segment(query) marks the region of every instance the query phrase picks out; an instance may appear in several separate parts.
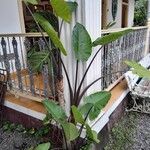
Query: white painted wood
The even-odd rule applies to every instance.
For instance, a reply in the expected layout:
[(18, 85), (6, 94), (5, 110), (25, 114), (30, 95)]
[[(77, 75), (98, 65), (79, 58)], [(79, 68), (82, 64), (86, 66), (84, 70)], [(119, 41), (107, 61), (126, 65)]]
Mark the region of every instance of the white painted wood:
[[(68, 55), (67, 57), (62, 56), (66, 67), (68, 71), (70, 80), (71, 80), (72, 86), (74, 86), (75, 74), (75, 64), (74, 52), (72, 51), (71, 44), (71, 36), (72, 30), (76, 22), (82, 23), (86, 28), (89, 32), (92, 38), (92, 40), (94, 40), (101, 35), (100, 28), (101, 30), (100, 24), (101, 26), (101, 0), (93, 0), (95, 1), (87, 0), (77, 0), (78, 5), (78, 9), (77, 10), (73, 16), (71, 24), (65, 23), (63, 26), (62, 32), (61, 34), (61, 38), (67, 51)], [(101, 61), (100, 54), (95, 61), (93, 67), (90, 69), (89, 74), (86, 79), (84, 85), (84, 87), (92, 81), (101, 75)], [(69, 114), (69, 112), (70, 102), (68, 84), (64, 74), (63, 72), (64, 80), (64, 90), (66, 105), (66, 109)], [(84, 63), (80, 62), (78, 78), (80, 81), (86, 68), (89, 62), (88, 63)], [(100, 81), (99, 83), (91, 88), (88, 92), (89, 93), (95, 91), (99, 89), (100, 91), (101, 87)], [(98, 48), (94, 49), (93, 50), (93, 55), (97, 49)]]
[(23, 113), (27, 115), (35, 118), (41, 120), (42, 120), (47, 116), (45, 114), (35, 111), (32, 110), (22, 106), (16, 104), (8, 101), (6, 99), (4, 105), (7, 107), (17, 111)]
[[(149, 94), (147, 93), (149, 93), (149, 88), (145, 88), (149, 85), (146, 84), (148, 83), (147, 79), (143, 79), (137, 84), (136, 82), (138, 81), (139, 77), (138, 75), (132, 73), (132, 71), (129, 71), (125, 73), (125, 78), (127, 82), (129, 89), (132, 93), (133, 94), (145, 97), (149, 97)], [(150, 65), (150, 53), (142, 59), (139, 63), (140, 64), (145, 68), (148, 68)], [(147, 94), (148, 94), (148, 95), (145, 95)], [(143, 92), (144, 91), (146, 92)]]

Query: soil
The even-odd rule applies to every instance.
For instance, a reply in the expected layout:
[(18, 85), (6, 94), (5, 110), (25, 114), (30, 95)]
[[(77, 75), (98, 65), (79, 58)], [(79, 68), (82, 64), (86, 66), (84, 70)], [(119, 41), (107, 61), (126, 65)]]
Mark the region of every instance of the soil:
[(143, 114), (139, 114), (136, 119), (137, 125), (134, 131), (134, 133), (132, 137), (133, 141), (132, 143), (131, 150), (150, 150), (150, 115)]
[(132, 112), (128, 113), (124, 116), (122, 118), (119, 122), (115, 125), (110, 134), (110, 138), (109, 142), (105, 148), (103, 149), (108, 150), (150, 150), (150, 114), (134, 113), (130, 113)]
[(4, 131), (2, 127), (0, 130), (0, 150), (26, 150), (30, 148), (32, 146), (34, 146), (39, 143), (39, 140), (34, 137), (31, 136), (27, 134), (25, 134), (21, 132), (16, 131), (16, 130), (12, 132), (13, 131)]

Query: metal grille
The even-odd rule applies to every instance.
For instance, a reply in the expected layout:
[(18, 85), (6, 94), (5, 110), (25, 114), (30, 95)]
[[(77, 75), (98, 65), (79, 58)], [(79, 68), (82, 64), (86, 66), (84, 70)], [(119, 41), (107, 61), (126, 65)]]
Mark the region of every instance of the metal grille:
[(125, 65), (124, 61), (127, 60), (132, 60), (139, 61), (144, 55), (145, 50), (146, 38), (147, 28), (141, 28), (143, 29), (138, 29), (133, 31), (133, 32), (128, 34), (117, 40), (116, 41), (104, 46), (103, 50), (102, 51), (102, 67), (101, 65), (102, 72), (102, 76), (106, 76), (105, 77), (102, 81), (102, 89), (105, 89), (109, 87), (113, 84), (121, 77), (122, 77), (123, 73), (127, 71), (129, 68)]

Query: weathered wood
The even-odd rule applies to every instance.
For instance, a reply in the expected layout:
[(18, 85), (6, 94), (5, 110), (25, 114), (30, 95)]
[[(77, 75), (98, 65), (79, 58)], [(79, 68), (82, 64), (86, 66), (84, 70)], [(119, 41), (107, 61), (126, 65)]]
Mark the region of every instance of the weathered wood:
[(21, 74), (21, 63), (19, 57), (18, 49), (18, 45), (16, 39), (13, 37), (12, 43), (15, 57), (15, 65), (18, 79), (18, 85), (19, 83), (18, 87), (19, 85), (19, 90), (23, 91), (23, 88)]

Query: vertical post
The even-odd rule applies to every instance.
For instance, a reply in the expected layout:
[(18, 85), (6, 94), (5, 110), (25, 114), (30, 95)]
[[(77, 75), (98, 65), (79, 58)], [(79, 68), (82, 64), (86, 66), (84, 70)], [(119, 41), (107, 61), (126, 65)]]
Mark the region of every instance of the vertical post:
[(21, 65), (19, 57), (18, 48), (18, 44), (16, 39), (14, 38), (16, 37), (13, 37), (12, 41), (13, 51), (14, 49), (15, 60), (15, 64), (17, 75), (18, 80), (18, 84), (19, 90), (23, 91), (22, 74), (21, 76)]

